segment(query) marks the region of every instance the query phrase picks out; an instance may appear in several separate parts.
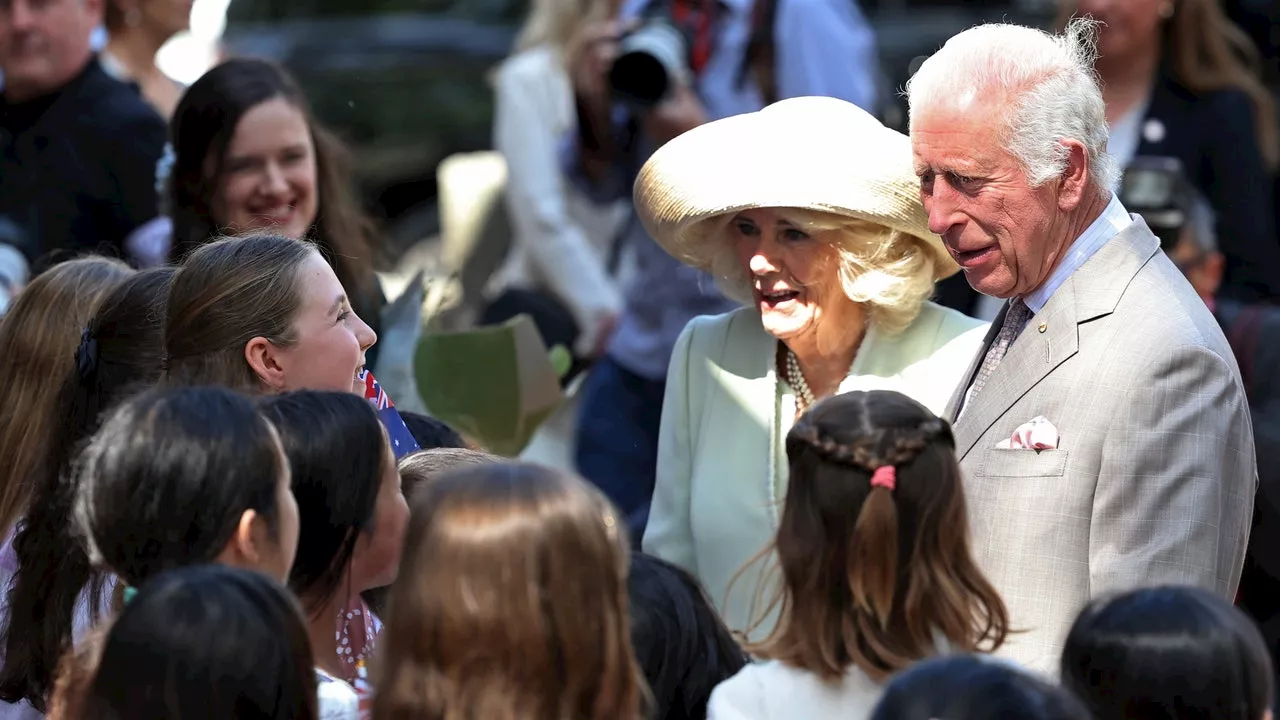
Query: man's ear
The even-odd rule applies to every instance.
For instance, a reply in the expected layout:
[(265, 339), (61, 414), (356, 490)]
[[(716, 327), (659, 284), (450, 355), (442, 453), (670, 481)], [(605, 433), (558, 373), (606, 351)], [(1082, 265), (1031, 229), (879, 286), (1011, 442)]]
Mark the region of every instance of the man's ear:
[(1066, 165), (1059, 178), (1061, 183), (1058, 195), (1058, 206), (1061, 211), (1068, 212), (1075, 210), (1090, 191), (1091, 181), (1089, 170), (1089, 153), (1083, 144), (1076, 140), (1066, 139), (1058, 142), (1067, 150)]
[(267, 388), (279, 392), (285, 391), (285, 373), (279, 349), (268, 340), (259, 336), (249, 340), (245, 347), (245, 358), (250, 368)]

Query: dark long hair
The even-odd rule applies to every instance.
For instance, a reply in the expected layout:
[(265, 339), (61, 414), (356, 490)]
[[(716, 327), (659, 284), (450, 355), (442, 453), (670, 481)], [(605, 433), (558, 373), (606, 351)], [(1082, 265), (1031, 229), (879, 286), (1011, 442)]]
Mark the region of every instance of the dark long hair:
[(351, 175), (349, 154), (340, 141), (315, 121), (302, 91), (284, 68), (261, 59), (240, 58), (228, 60), (207, 72), (187, 89), (176, 108), (172, 122), (172, 140), (175, 156), (170, 189), (176, 258), (184, 258), (193, 248), (221, 236), (223, 228), (213, 215), (212, 205), (225, 155), (242, 116), (267, 100), (283, 99), (304, 114), (315, 146), (318, 212), (311, 236), (324, 252), (361, 316), (373, 324), (378, 318), (359, 302), (380, 293), (372, 267), (378, 239), (372, 221), (364, 214), (348, 183)]
[(384, 430), (371, 404), (355, 394), (304, 390), (267, 398), (262, 401), (263, 412), (277, 426), (292, 473), (292, 488), (298, 505), (300, 521), (298, 549), (289, 577), (289, 586), (302, 600), (310, 618), (334, 598), (361, 532), (371, 532), (384, 465), (388, 460)]
[(210, 564), (169, 571), (147, 583), (122, 612), (108, 632), (99, 662), (80, 707), (66, 720), (129, 720), (217, 718), (244, 720), (315, 720), (318, 715), (313, 652), (295, 599), (274, 580), (258, 572)]
[(103, 413), (136, 389), (151, 384), (159, 377), (163, 356), (163, 328), (166, 300), (174, 269), (160, 268), (134, 274), (105, 296), (86, 326), (71, 369), (53, 400), (59, 414), (47, 450), (47, 460), (32, 475), (35, 494), (12, 544), (19, 563), (9, 591), (4, 665), (0, 672), (0, 696), (10, 703), (26, 697), (36, 708), (43, 708), (58, 658), (71, 640), (74, 613), (82, 590), (88, 586), (90, 615), (96, 617), (102, 593), (102, 575), (93, 571), (78, 537), (72, 532), (71, 521), (76, 491), (74, 477), (67, 471), (75, 452), (96, 429)]
[(870, 720), (1012, 720), (1093, 720), (1081, 702), (1069, 692), (1002, 661), (971, 655), (953, 655), (918, 663), (895, 677), (887, 686)]
[[(852, 664), (876, 681), (936, 653), (939, 634), (957, 651), (992, 650), (1002, 644), (1008, 630), (1008, 613), (998, 593), (981, 572), (971, 554), (966, 507), (950, 426), (913, 399), (893, 391), (846, 393), (821, 401), (801, 417), (785, 439), (791, 478), (774, 546), (783, 584), (755, 620), (780, 607), (778, 625), (763, 642), (748, 646), (748, 651), (813, 673), (824, 679), (838, 679)], [(873, 476), (890, 470), (896, 476), (892, 486), (872, 484)]]
[(696, 579), (679, 567), (657, 558), (639, 553), (632, 553), (628, 580), (631, 633), (637, 660), (648, 682), (653, 702), (651, 717), (655, 720), (705, 720), (707, 703), (715, 686), (736, 674), (747, 663), (747, 658), (715, 611)]
[(1061, 662), (1062, 684), (1084, 700), (1097, 720), (1170, 720), (1192, 717), (1204, 720), (1259, 720), (1272, 706), (1275, 690), (1270, 653), (1258, 629), (1246, 615), (1222, 599), (1206, 591), (1189, 587), (1158, 587), (1133, 591), (1119, 596), (1095, 600), (1078, 617), (1067, 638)]
[(284, 471), (275, 431), (251, 400), (232, 391), (214, 387), (153, 389), (128, 401), (112, 412), (75, 464), (80, 487), (76, 505), (77, 526), (84, 535), (91, 559), (135, 589), (163, 571), (188, 565), (211, 562), (227, 547), (246, 510), (255, 510), (273, 532), (278, 526), (278, 486)]

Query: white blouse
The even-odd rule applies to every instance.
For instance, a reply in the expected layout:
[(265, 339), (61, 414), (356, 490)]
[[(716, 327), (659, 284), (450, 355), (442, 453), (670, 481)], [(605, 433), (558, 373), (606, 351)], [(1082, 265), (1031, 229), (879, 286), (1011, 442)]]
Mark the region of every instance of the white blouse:
[(851, 667), (840, 681), (827, 683), (814, 674), (776, 661), (768, 661), (747, 666), (714, 689), (708, 704), (708, 720), (827, 720), (835, 718), (842, 720), (865, 720), (871, 715), (882, 693), (882, 686), (856, 667)]
[(566, 305), (581, 330), (576, 351), (586, 354), (598, 343), (595, 335), (603, 318), (619, 314), (624, 300), (617, 279), (610, 274), (608, 263), (616, 239), (630, 211), (624, 202), (603, 206), (593, 203), (565, 179), (561, 163), (562, 144), (576, 131), (577, 119), (572, 88), (558, 49), (546, 45), (522, 51), (508, 58), (494, 74), (496, 101), (494, 124), (494, 147), (503, 155), (507, 166), (506, 204), (514, 232), (511, 252), (490, 289), (491, 294), (509, 287), (546, 290)]

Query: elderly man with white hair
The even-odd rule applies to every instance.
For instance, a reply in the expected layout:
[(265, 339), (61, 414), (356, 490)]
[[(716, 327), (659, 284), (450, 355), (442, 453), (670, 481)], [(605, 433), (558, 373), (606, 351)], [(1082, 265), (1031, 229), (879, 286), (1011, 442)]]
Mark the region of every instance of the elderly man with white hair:
[(1054, 672), (1067, 630), (1078, 611), (1092, 596), (1166, 582), (1204, 587), (1230, 600), (1237, 590), (1257, 482), (1253, 434), (1238, 367), (1217, 323), (1141, 219), (1130, 215), (1113, 193), (1119, 170), (1106, 152), (1108, 133), (1101, 93), (1093, 72), (1092, 21), (1076, 20), (1059, 36), (1011, 25), (986, 25), (960, 33), (924, 64), (908, 85), (912, 150), (930, 230), (938, 234), (976, 291), (1008, 300), (948, 406), (967, 487), (977, 560), (1006, 599), (1016, 629), (1003, 653), (1030, 667)]

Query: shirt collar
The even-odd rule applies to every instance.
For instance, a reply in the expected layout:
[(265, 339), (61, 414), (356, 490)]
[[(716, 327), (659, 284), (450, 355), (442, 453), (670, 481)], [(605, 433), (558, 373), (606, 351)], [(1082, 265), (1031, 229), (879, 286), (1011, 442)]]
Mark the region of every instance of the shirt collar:
[(1133, 220), (1116, 195), (1112, 192), (1110, 201), (1102, 213), (1070, 246), (1066, 254), (1042, 285), (1021, 299), (1034, 314), (1040, 312), (1053, 294), (1066, 280), (1111, 239), (1132, 225)]

